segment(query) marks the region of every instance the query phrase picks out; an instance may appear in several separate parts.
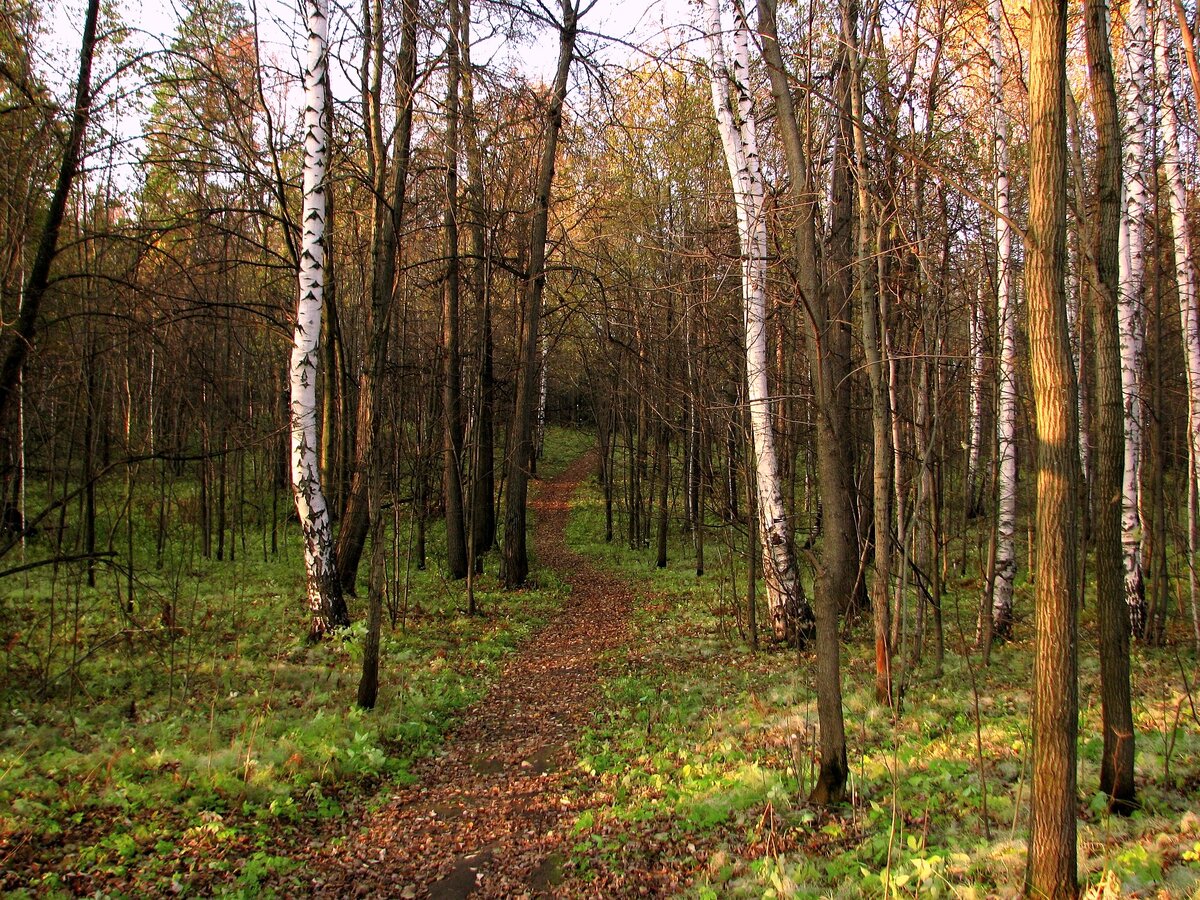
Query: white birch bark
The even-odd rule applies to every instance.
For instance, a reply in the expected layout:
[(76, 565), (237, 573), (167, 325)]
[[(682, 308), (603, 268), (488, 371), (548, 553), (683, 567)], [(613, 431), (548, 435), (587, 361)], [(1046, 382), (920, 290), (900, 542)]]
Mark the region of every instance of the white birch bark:
[(1193, 623), (1193, 636), (1200, 649), (1200, 601), (1197, 596), (1196, 553), (1197, 549), (1196, 484), (1200, 474), (1200, 300), (1187, 211), (1187, 192), (1179, 141), (1179, 119), (1169, 54), (1167, 22), (1165, 15), (1157, 17), (1155, 49), (1162, 87), (1161, 120), (1164, 148), (1163, 162), (1173, 229), (1175, 270), (1188, 399), (1187, 413), (1188, 431), (1188, 555), (1190, 599)]
[(1125, 562), (1126, 596), (1134, 635), (1142, 632), (1145, 615), (1144, 590), (1141, 563), (1140, 482), (1141, 434), (1144, 415), (1143, 384), (1145, 238), (1151, 201), (1149, 161), (1152, 149), (1151, 94), (1152, 66), (1147, 0), (1131, 0), (1126, 19), (1126, 40), (1124, 89), (1126, 112), (1123, 170), (1125, 193), (1120, 240), (1119, 322), (1125, 426), (1125, 455), (1122, 512), (1122, 540)]
[(1011, 633), (1013, 590), (1017, 568), (1015, 548), (1017, 485), (1015, 430), (1017, 407), (1016, 380), (1016, 340), (1017, 334), (1015, 286), (1012, 276), (1012, 229), (1009, 223), (1010, 201), (1008, 166), (1008, 122), (1003, 103), (1003, 44), (1001, 30), (1003, 0), (989, 0), (991, 95), (995, 149), (995, 231), (997, 246), (997, 318), (999, 331), (1000, 355), (998, 370), (999, 390), (997, 413), (998, 487), (997, 530), (992, 612), (994, 636), (1005, 638)]
[(968, 351), (969, 355), (969, 373), (968, 422), (967, 513), (973, 515), (977, 509), (977, 493), (980, 474), (979, 470), (983, 441), (982, 400), (984, 388), (984, 371), (985, 325), (984, 312), (986, 279), (981, 277), (977, 293), (972, 301), (969, 313)]
[(293, 491), (303, 535), (308, 600), (313, 619), (312, 632), (319, 635), (333, 625), (344, 624), (344, 609), (334, 567), (333, 542), (330, 514), (320, 482), (317, 425), (317, 385), (326, 260), (328, 105), (325, 82), (327, 60), (328, 10), (327, 0), (306, 0), (306, 14), (309, 33), (304, 71), (304, 132), (302, 238), (298, 279), (297, 315), (290, 368), (291, 461)]
[(719, 0), (704, 0), (704, 29), (709, 52), (712, 101), (733, 188), (741, 250), (748, 405), (755, 460), (755, 476), (765, 585), (772, 629), (776, 639), (787, 639), (800, 623), (801, 607), (791, 531), (782, 493), (771, 418), (768, 372), (766, 269), (768, 247), (763, 188), (749, 85), (749, 34), (741, 4), (735, 3), (733, 69), (728, 66), (723, 42)]

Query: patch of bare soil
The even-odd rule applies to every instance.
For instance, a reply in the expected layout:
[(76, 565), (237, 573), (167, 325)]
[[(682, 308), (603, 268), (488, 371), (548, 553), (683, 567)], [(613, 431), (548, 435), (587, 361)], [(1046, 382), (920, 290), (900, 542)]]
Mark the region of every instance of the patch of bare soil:
[(632, 588), (628, 583), (595, 567), (565, 546), (571, 495), (595, 463), (589, 453), (552, 480), (543, 483), (531, 504), (536, 513), (534, 545), (539, 566), (555, 570), (571, 588), (565, 609), (522, 648), (504, 668), (490, 694), (466, 712), (460, 725), (450, 734), (442, 753), (419, 764), (416, 783), (396, 794), (343, 841), (325, 843), (311, 860), (311, 891), (316, 896), (434, 898), (546, 896), (565, 892), (563, 865), (571, 850), (570, 828), (578, 810), (567, 797), (567, 779), (574, 762), (570, 748), (592, 715), (600, 676), (598, 657), (627, 640)]

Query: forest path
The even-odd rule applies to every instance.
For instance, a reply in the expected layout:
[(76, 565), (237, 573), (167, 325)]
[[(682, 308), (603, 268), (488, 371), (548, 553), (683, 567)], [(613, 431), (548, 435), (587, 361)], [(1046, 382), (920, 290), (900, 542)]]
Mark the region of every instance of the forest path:
[(628, 619), (634, 591), (629, 583), (598, 568), (565, 545), (572, 494), (596, 464), (588, 452), (551, 480), (542, 483), (531, 505), (537, 515), (532, 537), (539, 567), (555, 571), (571, 589), (564, 608), (507, 662), (488, 695), (467, 711), (439, 754), (421, 762), (415, 770), (418, 781), (397, 793), (340, 846), (322, 851), (314, 863), (313, 891), (317, 896), (435, 898), (543, 896), (554, 892), (571, 845), (570, 827), (578, 811), (565, 797), (572, 743), (589, 720), (597, 698), (601, 654), (628, 640)]

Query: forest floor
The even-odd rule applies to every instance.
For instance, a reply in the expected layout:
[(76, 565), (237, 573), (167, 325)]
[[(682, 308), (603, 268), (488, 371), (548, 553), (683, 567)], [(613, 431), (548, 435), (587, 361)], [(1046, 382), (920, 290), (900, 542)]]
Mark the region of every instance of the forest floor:
[(457, 898), (468, 896), (510, 897), (556, 889), (564, 879), (563, 865), (573, 845), (571, 829), (587, 799), (568, 796), (565, 781), (575, 766), (573, 748), (599, 700), (600, 654), (626, 644), (633, 591), (627, 581), (593, 565), (567, 547), (565, 538), (574, 492), (596, 464), (587, 453), (554, 478), (541, 484), (531, 504), (536, 517), (533, 543), (539, 568), (554, 570), (570, 591), (568, 605), (509, 660), (486, 697), (466, 711), (440, 751), (415, 766), (416, 783), (395, 793), (363, 823), (338, 821), (347, 833), (330, 841), (328, 834), (312, 842), (310, 887), (315, 895)]
[[(194, 524), (179, 516), (171, 550), (155, 565), (153, 530), (139, 518), (136, 606), (122, 602), (123, 571), (100, 571), (95, 589), (83, 587), (82, 570), (27, 579), (0, 602), (0, 633), (13, 635), (0, 654), (0, 896), (638, 897), (1021, 897), (1029, 813), (1032, 586), (1023, 570), (1017, 583), (1015, 639), (996, 647), (986, 668), (969, 642), (984, 575), (974, 530), (951, 538), (945, 549), (945, 652), (907, 642), (896, 657), (908, 663), (908, 692), (899, 711), (875, 703), (869, 619), (851, 615), (845, 623), (841, 670), (850, 757), (850, 802), (830, 811), (807, 804), (819, 754), (811, 652), (750, 646), (746, 606), (746, 533), (738, 522), (709, 517), (705, 573), (698, 577), (690, 532), (671, 520), (668, 566), (658, 569), (646, 533), (605, 540), (605, 503), (593, 475), (592, 435), (551, 428), (534, 498), (533, 581), (524, 591), (504, 591), (492, 571), (478, 580), (479, 614), (466, 615), (461, 585), (441, 577), (440, 532), (431, 527), (428, 564), (420, 568), (402, 508), (391, 525), (390, 626), (383, 636), (380, 703), (364, 712), (353, 703), (362, 660), (362, 623), (329, 641), (308, 645), (297, 535), (285, 530), (277, 554), (268, 551), (266, 519), (260, 554), (243, 536), (236, 561), (199, 557)], [(1195, 654), (1179, 618), (1165, 647), (1135, 646), (1132, 672), (1140, 809), (1127, 819), (1111, 814), (1096, 787), (1101, 753), (1094, 605), (1089, 585), (1080, 632), (1079, 872), (1089, 900), (1127, 896), (1200, 900), (1200, 723)], [(616, 531), (627, 531), (618, 502)], [(192, 499), (180, 485), (179, 510)]]

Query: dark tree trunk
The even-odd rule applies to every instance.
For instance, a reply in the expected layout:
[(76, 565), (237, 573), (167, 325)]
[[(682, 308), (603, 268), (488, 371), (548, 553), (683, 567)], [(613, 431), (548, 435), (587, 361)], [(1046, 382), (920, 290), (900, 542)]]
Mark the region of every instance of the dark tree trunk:
[(443, 362), (442, 383), (444, 423), (443, 480), (445, 487), (445, 523), (448, 574), (453, 579), (461, 579), (467, 575), (467, 553), (464, 511), (463, 435), (459, 333), (460, 277), (458, 238), (458, 121), (460, 73), (460, 28), (458, 0), (449, 0), (450, 26), (447, 44), (448, 70), (446, 105), (445, 156), (445, 190), (443, 223), (445, 270), (443, 285)]
[(503, 557), (503, 581), (510, 590), (524, 584), (529, 570), (526, 523), (528, 482), (532, 464), (535, 415), (538, 391), (540, 318), (545, 278), (545, 259), (550, 197), (563, 109), (577, 31), (577, 8), (574, 0), (562, 0), (563, 21), (560, 26), (560, 42), (556, 74), (545, 115), (546, 131), (537, 175), (528, 272), (524, 297), (524, 332), (510, 437), (510, 455), (507, 467), (507, 492)]
[[(387, 170), (377, 83), (367, 93), (369, 127), (368, 146), (373, 147), (377, 197), (372, 266), (371, 301), (368, 323), (370, 338), (367, 358), (360, 373), (355, 428), (355, 457), (335, 550), (338, 571), (345, 593), (355, 594), (357, 573), (367, 534), (370, 514), (366, 483), (368, 469), (372, 466), (380, 424), (376, 412), (380, 403), (383, 377), (387, 361), (391, 315), (401, 290), (396, 277), (397, 243), (403, 220), (412, 128), (413, 86), (416, 76), (416, 0), (404, 0), (401, 42), (397, 59), (397, 106), (400, 111), (395, 136), (389, 215), (382, 198)], [(369, 29), (373, 40), (376, 72), (382, 69), (382, 23), (378, 21), (382, 9), (375, 3), (375, 27)]]
[(1121, 210), (1121, 140), (1105, 0), (1085, 0), (1085, 32), (1098, 142), (1095, 212), (1087, 280), (1095, 307), (1095, 389), (1092, 408), (1094, 441), (1091, 504), (1092, 531), (1096, 557), (1096, 580), (1103, 739), (1100, 787), (1110, 798), (1115, 812), (1129, 812), (1135, 804), (1134, 765), (1134, 733), (1130, 689), (1130, 622), (1124, 598), (1124, 573), (1121, 540), (1121, 504), (1124, 457), (1124, 432), (1118, 314), (1119, 237)]
[(84, 21), (79, 65), (71, 124), (55, 184), (39, 238), (36, 253), (21, 298), (21, 302), (0, 370), (0, 453), (9, 456), (12, 442), (8, 433), (7, 416), (9, 406), (18, 389), (24, 363), (33, 344), (41, 305), (48, 287), (51, 267), (57, 252), (59, 235), (72, 185), (78, 170), (82, 144), (89, 118), (92, 99), (91, 74), (100, 4), (98, 0), (88, 0)]

